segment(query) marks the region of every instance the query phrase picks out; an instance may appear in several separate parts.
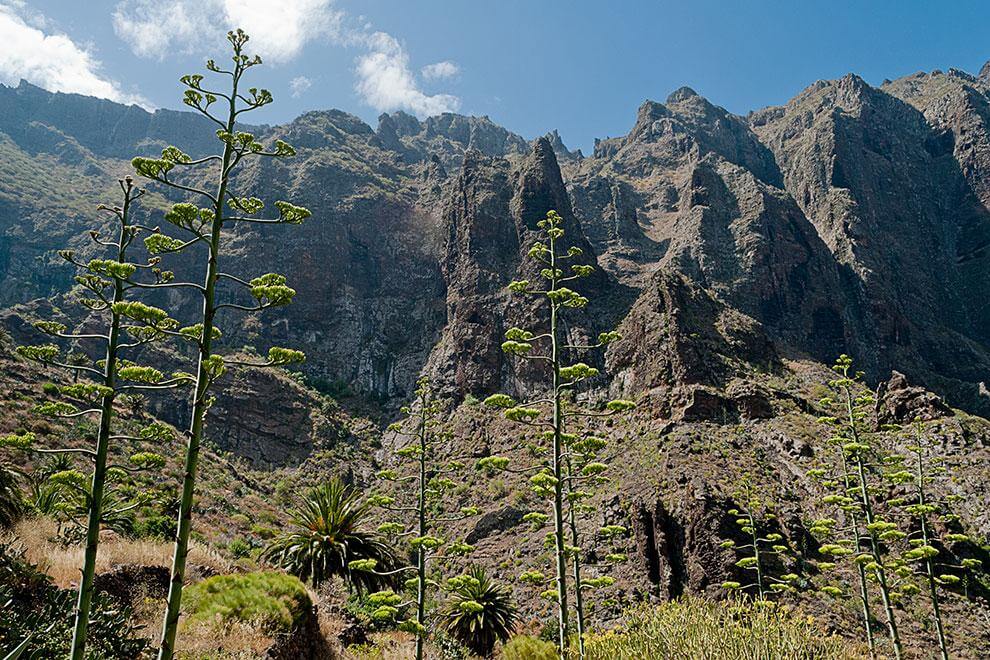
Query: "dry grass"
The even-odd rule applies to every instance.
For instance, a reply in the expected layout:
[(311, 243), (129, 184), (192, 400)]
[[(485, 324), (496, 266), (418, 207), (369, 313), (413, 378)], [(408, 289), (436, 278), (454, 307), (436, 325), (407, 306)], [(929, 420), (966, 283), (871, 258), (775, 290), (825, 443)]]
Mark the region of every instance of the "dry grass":
[(263, 657), (273, 642), (272, 637), (265, 635), (258, 627), (243, 623), (234, 623), (219, 629), (214, 625), (209, 623), (186, 625), (180, 622), (180, 629), (177, 638), (177, 656), (183, 660), (195, 660), (218, 659), (229, 660), (254, 659)]
[[(38, 565), (39, 569), (52, 577), (58, 586), (65, 588), (76, 584), (83, 561), (84, 547), (80, 545), (65, 547), (56, 541), (56, 524), (49, 519), (31, 519), (19, 522), (7, 538), (22, 546), (29, 561)], [(171, 565), (172, 545), (163, 541), (127, 539), (108, 534), (100, 543), (96, 572), (102, 573), (119, 564), (135, 564), (167, 567)], [(193, 543), (190, 547), (189, 563), (208, 567), (219, 573), (229, 573), (232, 567), (219, 554), (205, 547)]]
[[(369, 644), (360, 646), (352, 646), (342, 651), (341, 656), (342, 660), (415, 660), (415, 646), (411, 636), (397, 632), (384, 632), (371, 635)], [(436, 657), (427, 647), (427, 657)]]

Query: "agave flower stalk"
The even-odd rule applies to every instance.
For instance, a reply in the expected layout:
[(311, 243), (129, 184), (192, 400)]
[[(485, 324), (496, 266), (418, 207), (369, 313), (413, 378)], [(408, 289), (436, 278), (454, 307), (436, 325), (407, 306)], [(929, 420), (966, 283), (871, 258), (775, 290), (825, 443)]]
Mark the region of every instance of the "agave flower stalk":
[[(821, 418), (834, 428), (834, 435), (829, 441), (839, 446), (840, 461), (839, 478), (835, 483), (842, 486), (842, 491), (826, 497), (825, 501), (839, 506), (850, 518), (854, 559), (859, 575), (865, 626), (872, 656), (876, 653), (871, 627), (867, 575), (871, 576), (878, 586), (885, 615), (886, 626), (896, 660), (903, 658), (902, 644), (893, 608), (893, 592), (886, 566), (886, 553), (882, 545), (885, 541), (902, 539), (904, 535), (895, 524), (877, 516), (874, 500), (876, 487), (873, 483), (871, 459), (878, 453), (867, 440), (864, 423), (874, 400), (869, 394), (855, 394), (854, 390), (864, 374), (852, 371), (852, 358), (842, 354), (833, 367), (838, 377), (829, 383), (836, 396), (824, 398), (823, 403), (834, 410), (834, 416)], [(841, 546), (825, 546), (837, 555), (844, 555), (846, 550)]]
[[(544, 289), (523, 279), (509, 284), (510, 292), (536, 297), (550, 307), (548, 325), (537, 333), (517, 327), (508, 330), (502, 348), (505, 353), (544, 365), (549, 376), (544, 395), (522, 404), (506, 394), (495, 394), (485, 400), (486, 405), (505, 409), (506, 419), (540, 430), (540, 436), (547, 444), (543, 459), (534, 465), (510, 469), (508, 458), (497, 455), (478, 460), (477, 468), (488, 471), (504, 470), (531, 475), (530, 482), (534, 493), (550, 502), (550, 514), (534, 511), (524, 518), (537, 529), (552, 517), (552, 530), (549, 535), (553, 548), (555, 574), (552, 580), (553, 587), (544, 591), (542, 595), (555, 601), (557, 607), (558, 637), (558, 654), (563, 659), (568, 653), (569, 616), (568, 561), (578, 559), (577, 528), (570, 525), (571, 544), (568, 540), (569, 518), (568, 495), (576, 484), (587, 476), (599, 476), (600, 466), (582, 468), (588, 474), (580, 475), (567, 465), (571, 457), (567, 444), (578, 441), (579, 434), (568, 434), (568, 422), (578, 418), (607, 416), (635, 408), (635, 403), (624, 400), (610, 401), (603, 410), (593, 411), (577, 407), (566, 409), (565, 400), (578, 384), (598, 375), (598, 370), (582, 362), (568, 365), (565, 361), (567, 353), (599, 349), (619, 338), (616, 332), (602, 332), (593, 345), (569, 344), (563, 333), (563, 315), (566, 309), (579, 309), (588, 305), (588, 298), (566, 286), (592, 274), (595, 267), (575, 261), (584, 253), (575, 245), (561, 253), (560, 244), (564, 236), (563, 219), (556, 211), (549, 211), (546, 217), (537, 223), (542, 235), (529, 250), (529, 256), (541, 267), (540, 276), (546, 285)], [(547, 584), (548, 580), (540, 571), (530, 570), (520, 576), (520, 580), (537, 585)], [(594, 584), (582, 579), (579, 567), (574, 574), (583, 587)], [(578, 615), (580, 628), (584, 632), (583, 601)], [(584, 656), (584, 641), (579, 634), (579, 656)], [(533, 352), (537, 345), (542, 346), (542, 351)], [(570, 272), (563, 270), (569, 264)]]
[[(399, 622), (399, 628), (414, 633), (416, 659), (422, 660), (430, 615), (427, 605), (431, 590), (438, 582), (432, 568), (434, 559), (460, 557), (471, 553), (475, 548), (462, 541), (448, 541), (445, 529), (452, 523), (477, 516), (480, 510), (473, 506), (457, 506), (452, 495), (455, 482), (451, 477), (465, 470), (465, 463), (457, 460), (440, 461), (438, 447), (449, 436), (440, 429), (441, 402), (436, 399), (428, 379), (422, 378), (418, 381), (415, 406), (404, 407), (405, 419), (390, 425), (389, 430), (410, 440), (396, 451), (399, 462), (399, 469), (386, 468), (377, 473), (378, 478), (393, 485), (396, 495), (376, 494), (369, 499), (370, 503), (406, 519), (386, 522), (378, 528), (381, 533), (408, 544), (416, 558), (415, 565), (398, 569), (392, 573), (409, 572), (415, 574), (405, 585), (415, 590), (414, 618)], [(389, 591), (377, 594), (376, 598), (380, 604), (376, 612), (377, 618), (394, 619), (405, 604), (396, 594)], [(367, 566), (374, 571), (379, 567)]]
[[(86, 518), (84, 559), (78, 588), (71, 652), (73, 660), (84, 658), (93, 594), (93, 589), (101, 526), (104, 521), (137, 506), (120, 504), (107, 493), (108, 474), (157, 468), (164, 464), (164, 458), (152, 452), (139, 452), (131, 456), (129, 465), (108, 465), (109, 448), (112, 441), (168, 441), (171, 432), (163, 425), (155, 424), (143, 429), (137, 437), (114, 435), (114, 405), (118, 396), (175, 387), (187, 381), (183, 374), (168, 378), (157, 368), (138, 365), (125, 359), (130, 350), (165, 338), (168, 331), (178, 325), (164, 311), (130, 299), (139, 273), (152, 272), (158, 282), (141, 286), (152, 287), (162, 284), (170, 276), (158, 268), (156, 258), (142, 264), (128, 262), (128, 251), (136, 237), (144, 228), (132, 221), (132, 206), (145, 192), (137, 188), (130, 176), (118, 181), (122, 196), (120, 205), (98, 207), (115, 219), (116, 239), (104, 239), (97, 230), (90, 231), (90, 238), (97, 245), (111, 252), (110, 258), (81, 261), (72, 250), (63, 250), (58, 254), (80, 271), (75, 279), (82, 293), (79, 302), (94, 316), (105, 320), (104, 329), (72, 333), (63, 323), (39, 320), (35, 325), (38, 330), (56, 339), (75, 344), (87, 343), (102, 351), (103, 359), (93, 364), (78, 357), (63, 357), (59, 346), (52, 344), (17, 347), (21, 356), (39, 363), (71, 370), (77, 377), (73, 384), (58, 388), (64, 400), (44, 403), (37, 407), (38, 412), (57, 419), (73, 419), (91, 416), (100, 417), (95, 447), (42, 449), (34, 446), (34, 433), (8, 435), (0, 443), (42, 454), (85, 456), (93, 465), (87, 488), (85, 474), (71, 468), (70, 461), (48, 479), (53, 485), (73, 491), (78, 495)], [(126, 340), (125, 333), (132, 335), (132, 341)], [(77, 380), (81, 373), (87, 380)]]
[[(220, 263), (224, 254), (223, 228), (240, 223), (271, 225), (300, 223), (311, 215), (308, 210), (285, 201), (276, 201), (277, 217), (259, 218), (265, 204), (257, 197), (234, 194), (232, 176), (246, 158), (286, 158), (294, 155), (294, 148), (279, 139), (268, 149), (250, 133), (235, 130), (241, 115), (272, 103), (272, 95), (265, 89), (249, 88), (245, 93), (242, 78), (249, 69), (261, 63), (261, 57), (250, 57), (243, 52), (249, 37), (241, 29), (227, 34), (233, 51), (231, 69), (222, 68), (210, 59), (206, 69), (230, 83), (225, 92), (206, 88), (201, 74), (184, 76), (181, 81), (187, 87), (183, 102), (218, 126), (217, 136), (222, 145), (222, 153), (194, 159), (172, 145), (163, 150), (161, 158), (134, 158), (132, 163), (139, 175), (187, 195), (206, 205), (184, 202), (173, 205), (164, 219), (183, 234), (182, 240), (157, 231), (144, 240), (150, 252), (162, 255), (205, 246), (205, 280), (202, 285), (190, 282), (172, 284), (193, 291), (202, 299), (202, 312), (198, 323), (182, 330), (185, 338), (197, 346), (197, 363), (191, 416), (184, 461), (185, 465), (168, 597), (158, 658), (165, 660), (173, 658), (188, 551), (196, 479), (207, 410), (212, 403), (211, 388), (231, 365), (268, 367), (303, 362), (302, 352), (276, 347), (269, 350), (267, 361), (227, 361), (214, 350), (214, 341), (220, 337), (216, 315), (226, 309), (249, 313), (289, 304), (295, 294), (280, 274), (270, 273), (248, 280), (220, 270)], [(215, 192), (172, 178), (172, 170), (189, 170), (206, 179), (211, 168)], [(218, 301), (222, 283), (251, 295), (253, 304)], [(224, 109), (217, 116), (211, 108), (216, 104)]]

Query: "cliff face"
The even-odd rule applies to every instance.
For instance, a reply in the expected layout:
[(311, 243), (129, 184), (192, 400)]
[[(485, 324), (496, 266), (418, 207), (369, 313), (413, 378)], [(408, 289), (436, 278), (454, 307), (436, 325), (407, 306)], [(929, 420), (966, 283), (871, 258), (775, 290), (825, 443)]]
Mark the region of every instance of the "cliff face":
[[(286, 274), (298, 292), (297, 304), (253, 320), (231, 319), (225, 338), (228, 348), (281, 342), (307, 350), (311, 377), (349, 383), (356, 390), (398, 403), (420, 373), (432, 373), (455, 398), (527, 385), (499, 352), (500, 335), (528, 311), (503, 291), (508, 280), (525, 274), (525, 254), (538, 218), (552, 207), (565, 215), (569, 237), (601, 271), (586, 284), (595, 302), (570, 330), (587, 334), (622, 323), (644, 340), (609, 355), (619, 369), (601, 389), (620, 390), (632, 383), (679, 386), (687, 381), (641, 347), (665, 345), (671, 362), (681, 361), (681, 348), (659, 343), (658, 322), (676, 328), (685, 304), (706, 307), (698, 327), (731, 317), (748, 339), (708, 347), (728, 363), (749, 365), (753, 338), (771, 356), (829, 361), (841, 351), (855, 354), (873, 379), (884, 378), (894, 366), (972, 411), (986, 410), (977, 388), (990, 367), (990, 307), (981, 302), (990, 280), (990, 96), (986, 79), (952, 71), (918, 74), (874, 88), (855, 76), (814, 84), (786, 105), (737, 117), (683, 87), (662, 103), (644, 102), (628, 135), (598, 142), (592, 157), (569, 151), (555, 132), (531, 144), (484, 118), (443, 115), (422, 121), (402, 113), (381, 116), (377, 130), (340, 111), (311, 112), (286, 125), (253, 129), (294, 143), (301, 155), (289, 162), (260, 162), (236, 182), (271, 199), (285, 194), (315, 210), (314, 219), (300, 228), (237, 228), (230, 236), (230, 269), (252, 275), (260, 262)], [(18, 88), (0, 88), (0, 139), (6, 170), (0, 189), (0, 301), (6, 305), (61, 293), (66, 272), (48, 267), (56, 247), (85, 244), (80, 232), (92, 222), (90, 210), (107, 189), (106, 178), (127, 171), (123, 158), (171, 143), (200, 154), (212, 144), (209, 127), (190, 114), (144, 110), (72, 95), (51, 94), (22, 82)], [(145, 212), (154, 219), (168, 201), (153, 197)], [(725, 386), (725, 373), (707, 385)]]

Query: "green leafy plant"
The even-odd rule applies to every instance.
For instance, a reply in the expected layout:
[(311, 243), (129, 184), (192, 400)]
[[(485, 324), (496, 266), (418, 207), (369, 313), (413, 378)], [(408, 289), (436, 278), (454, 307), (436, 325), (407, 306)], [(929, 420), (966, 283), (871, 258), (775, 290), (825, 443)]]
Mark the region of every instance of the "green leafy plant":
[(7, 528), (14, 524), (22, 516), (25, 506), (24, 499), (20, 487), (22, 476), (20, 472), (5, 463), (0, 463), (0, 530)]
[(473, 652), (483, 657), (490, 656), (497, 642), (510, 638), (518, 617), (516, 607), (507, 588), (494, 582), (481, 567), (473, 567), (465, 574), (451, 579), (448, 584), (451, 598), (444, 611), (444, 627), (450, 635), (463, 644)]
[[(135, 455), (144, 460), (123, 465), (108, 465), (110, 442), (131, 439), (127, 436), (113, 434), (114, 403), (117, 397), (153, 389), (169, 389), (185, 383), (183, 375), (169, 378), (154, 368), (138, 366), (124, 356), (147, 344), (164, 339), (178, 325), (163, 311), (130, 299), (135, 289), (161, 287), (169, 276), (158, 268), (157, 257), (143, 264), (128, 262), (128, 251), (137, 236), (147, 229), (131, 221), (132, 206), (145, 192), (136, 188), (130, 176), (118, 181), (123, 198), (119, 206), (99, 206), (116, 221), (116, 237), (105, 240), (97, 230), (90, 231), (91, 241), (111, 253), (104, 259), (80, 260), (72, 250), (62, 250), (58, 254), (80, 271), (76, 277), (78, 302), (103, 323), (98, 329), (73, 332), (63, 322), (39, 321), (34, 326), (57, 341), (90, 345), (104, 357), (94, 364), (87, 359), (70, 359), (59, 345), (53, 343), (18, 347), (17, 351), (22, 357), (46, 365), (69, 369), (77, 377), (73, 384), (56, 388), (59, 400), (42, 402), (35, 410), (49, 417), (68, 420), (90, 416), (99, 417), (99, 428), (93, 448), (42, 449), (35, 446), (35, 435), (29, 432), (12, 434), (0, 439), (0, 444), (43, 454), (78, 455), (93, 463), (88, 487), (84, 485), (86, 474), (68, 469), (51, 477), (70, 490), (76, 490), (82, 501), (76, 512), (87, 515), (85, 530), (85, 551), (79, 584), (71, 658), (80, 660), (84, 657), (101, 525), (127, 511), (108, 502), (108, 474), (139, 469), (164, 460), (156, 454), (141, 452)], [(54, 505), (57, 489), (49, 489), (46, 503)], [(155, 283), (139, 283), (140, 276), (146, 273), (155, 279)], [(141, 310), (144, 316), (135, 320), (133, 310)], [(49, 386), (45, 393), (54, 394)]]
[[(391, 425), (389, 430), (408, 440), (395, 452), (399, 460), (398, 469), (384, 469), (377, 474), (379, 478), (393, 486), (398, 498), (382, 494), (370, 498), (370, 502), (379, 506), (400, 519), (387, 522), (379, 527), (380, 532), (406, 544), (415, 558), (415, 566), (396, 569), (403, 572), (410, 572), (414, 575), (405, 585), (415, 593), (414, 618), (401, 622), (399, 627), (415, 634), (417, 660), (422, 660), (429, 615), (427, 607), (430, 588), (438, 584), (434, 568), (434, 558), (464, 556), (474, 549), (464, 541), (449, 541), (449, 524), (476, 516), (479, 512), (476, 507), (455, 505), (453, 490), (456, 485), (454, 478), (465, 469), (465, 464), (457, 460), (440, 461), (437, 449), (449, 436), (441, 431), (439, 419), (442, 409), (426, 378), (418, 380), (415, 406), (402, 408), (406, 419)], [(382, 606), (380, 614), (389, 618), (400, 609), (395, 603)]]
[[(138, 174), (175, 191), (187, 194), (205, 206), (187, 202), (174, 203), (163, 219), (183, 237), (179, 238), (157, 231), (144, 240), (149, 252), (162, 255), (204, 247), (203, 264), (206, 271), (204, 284), (170, 281), (166, 286), (181, 287), (202, 297), (202, 313), (197, 324), (179, 330), (180, 335), (197, 346), (198, 362), (187, 443), (179, 518), (159, 658), (169, 660), (174, 652), (192, 520), (193, 500), (205, 417), (212, 400), (209, 390), (230, 366), (275, 366), (303, 362), (302, 352), (280, 348), (271, 348), (266, 360), (249, 361), (226, 360), (215, 352), (213, 343), (218, 337), (217, 314), (227, 309), (249, 313), (289, 304), (296, 293), (280, 274), (268, 273), (248, 280), (219, 270), (225, 251), (223, 230), (237, 224), (297, 225), (310, 216), (309, 210), (281, 200), (274, 203), (277, 213), (271, 218), (257, 217), (265, 205), (259, 198), (233, 191), (234, 174), (247, 158), (285, 158), (294, 155), (293, 147), (278, 139), (268, 149), (250, 133), (235, 129), (244, 114), (272, 103), (272, 95), (266, 89), (250, 88), (245, 90), (242, 78), (248, 70), (261, 63), (261, 58), (243, 53), (249, 36), (239, 29), (226, 35), (232, 47), (232, 68), (226, 70), (210, 59), (205, 67), (228, 84), (223, 91), (206, 88), (203, 74), (182, 76), (185, 104), (215, 124), (222, 153), (194, 159), (174, 146), (165, 147), (160, 158), (134, 158), (131, 162)], [(232, 287), (251, 300), (250, 304), (217, 301), (222, 285)], [(186, 170), (203, 181), (212, 168), (214, 192), (185, 182), (190, 180), (173, 172)]]
[[(22, 658), (64, 658), (70, 655), (73, 647), (76, 598), (72, 591), (57, 588), (51, 578), (25, 559), (22, 550), (8, 544), (0, 544), (0, 655), (6, 658), (18, 647)], [(92, 599), (87, 630), (87, 658), (128, 660), (141, 657), (149, 642), (140, 636), (138, 627), (133, 623), (133, 613), (129, 607), (106, 594), (96, 593)]]
[[(477, 468), (488, 471), (506, 470), (532, 474), (530, 481), (533, 491), (549, 503), (549, 514), (534, 510), (526, 518), (537, 528), (552, 520), (549, 537), (553, 546), (555, 574), (552, 587), (544, 592), (544, 596), (556, 601), (558, 617), (559, 654), (562, 659), (567, 653), (569, 609), (567, 562), (573, 562), (579, 650), (583, 648), (585, 618), (583, 596), (584, 589), (609, 584), (612, 578), (606, 575), (589, 581), (581, 576), (582, 552), (576, 515), (586, 510), (593, 486), (603, 483), (608, 465), (594, 459), (605, 440), (581, 431), (579, 420), (613, 415), (633, 408), (635, 404), (624, 400), (610, 401), (604, 410), (593, 411), (566, 402), (576, 386), (598, 375), (598, 370), (583, 362), (565, 363), (565, 354), (583, 353), (601, 348), (620, 337), (614, 332), (602, 332), (596, 342), (585, 345), (568, 343), (563, 334), (563, 315), (566, 310), (586, 307), (588, 299), (567, 286), (592, 274), (594, 266), (579, 261), (583, 251), (575, 245), (562, 252), (559, 245), (564, 236), (563, 218), (552, 210), (537, 225), (542, 235), (529, 250), (529, 256), (538, 264), (544, 288), (527, 280), (513, 281), (508, 288), (512, 292), (535, 298), (549, 307), (548, 327), (535, 331), (514, 327), (507, 331), (501, 348), (505, 353), (545, 367), (546, 385), (544, 393), (530, 402), (518, 402), (507, 394), (495, 394), (485, 400), (486, 405), (503, 409), (507, 419), (538, 430), (546, 446), (537, 448), (536, 455), (541, 459), (534, 465), (519, 468), (510, 467), (508, 457), (491, 456), (478, 462)], [(547, 579), (538, 571), (527, 571), (519, 579), (535, 585), (545, 585)]]
[(336, 477), (327, 483), (305, 493), (301, 506), (290, 512), (290, 522), (294, 529), (276, 536), (263, 550), (262, 557), (305, 581), (311, 581), (316, 587), (334, 576), (341, 577), (358, 592), (380, 590), (393, 585), (395, 577), (380, 574), (395, 570), (397, 562), (390, 549), (379, 537), (377, 533), (366, 528), (369, 523), (369, 504), (361, 502), (356, 492)]
[(553, 643), (534, 637), (526, 635), (515, 635), (502, 646), (501, 652), (503, 660), (557, 660), (557, 648)]
[(618, 629), (588, 636), (587, 657), (592, 660), (638, 659), (643, 658), (717, 658), (721, 660), (751, 660), (755, 658), (814, 658), (818, 660), (844, 660), (861, 656), (858, 650), (839, 637), (827, 633), (804, 617), (793, 617), (783, 608), (770, 608), (756, 605), (747, 598), (738, 597), (719, 602), (695, 597), (685, 597), (659, 605), (642, 604), (626, 612), (623, 618), (625, 625)]

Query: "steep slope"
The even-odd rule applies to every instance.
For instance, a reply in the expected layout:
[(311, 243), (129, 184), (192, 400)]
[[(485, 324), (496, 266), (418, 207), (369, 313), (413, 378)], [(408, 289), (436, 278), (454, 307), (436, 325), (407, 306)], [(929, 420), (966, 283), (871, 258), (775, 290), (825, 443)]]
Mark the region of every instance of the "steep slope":
[(634, 127), (628, 136), (600, 143), (593, 158), (584, 159), (571, 173), (569, 185), (577, 211), (606, 267), (622, 280), (634, 285), (648, 280), (656, 269), (667, 269), (687, 277), (728, 304), (762, 322), (769, 332), (789, 348), (825, 360), (843, 350), (843, 333), (838, 318), (844, 314), (843, 281), (832, 254), (792, 198), (782, 188), (782, 176), (771, 153), (743, 121), (685, 88), (672, 94), (665, 105), (649, 101), (641, 107)]
[(987, 306), (980, 301), (990, 276), (990, 263), (976, 253), (966, 259), (975, 238), (990, 230), (990, 218), (963, 177), (942, 128), (933, 128), (916, 108), (850, 75), (838, 81), (817, 83), (783, 107), (759, 112), (750, 117), (755, 130), (774, 152), (784, 174), (784, 183), (857, 290), (859, 329), (842, 324), (848, 352), (862, 355), (870, 373), (881, 374), (898, 365), (950, 394), (956, 401), (978, 406), (974, 384), (987, 374)]

